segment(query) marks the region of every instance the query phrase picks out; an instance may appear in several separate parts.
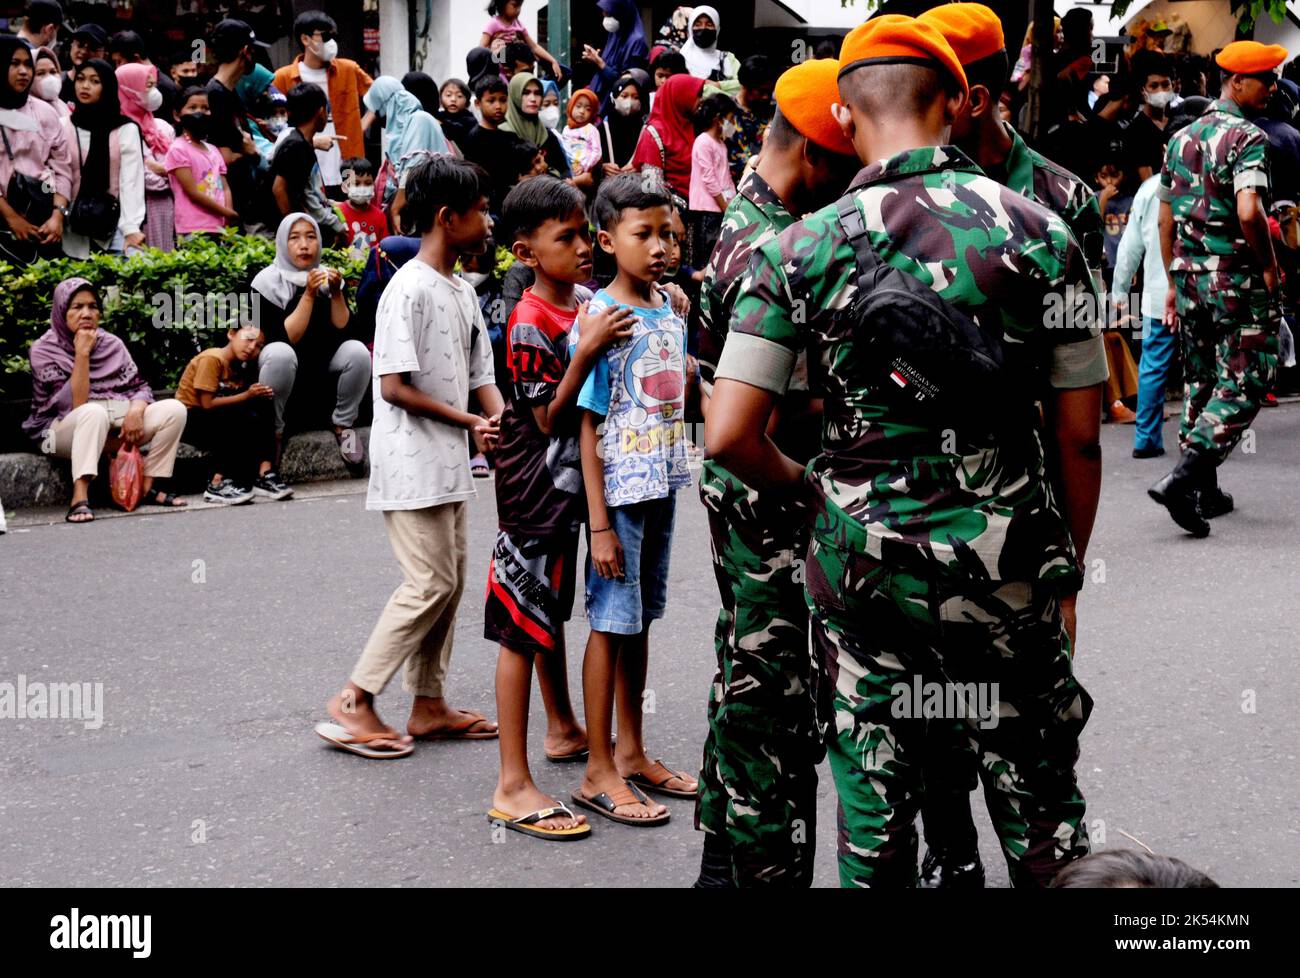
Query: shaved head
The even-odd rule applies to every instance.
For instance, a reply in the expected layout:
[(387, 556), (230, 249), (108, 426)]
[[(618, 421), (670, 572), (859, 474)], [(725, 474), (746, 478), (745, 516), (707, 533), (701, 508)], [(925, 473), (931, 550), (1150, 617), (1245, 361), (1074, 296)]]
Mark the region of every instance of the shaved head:
[(949, 94), (949, 89), (957, 89), (955, 80), (948, 81), (948, 77), (941, 69), (911, 64), (875, 64), (857, 68), (839, 78), (839, 89), (843, 103), (874, 119), (912, 118), (926, 113), (936, 100)]

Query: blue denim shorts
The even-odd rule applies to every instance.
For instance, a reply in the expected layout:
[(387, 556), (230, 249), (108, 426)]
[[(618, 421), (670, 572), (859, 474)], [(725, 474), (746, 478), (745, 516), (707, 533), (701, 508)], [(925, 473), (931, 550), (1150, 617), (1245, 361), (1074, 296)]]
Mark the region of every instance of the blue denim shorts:
[(608, 579), (597, 574), (588, 555), (586, 569), (586, 609), (590, 628), (595, 631), (624, 635), (636, 634), (644, 630), (651, 621), (662, 618), (665, 612), (671, 543), (675, 514), (675, 490), (665, 498), (608, 509), (610, 524), (619, 539), (624, 556), (624, 577)]

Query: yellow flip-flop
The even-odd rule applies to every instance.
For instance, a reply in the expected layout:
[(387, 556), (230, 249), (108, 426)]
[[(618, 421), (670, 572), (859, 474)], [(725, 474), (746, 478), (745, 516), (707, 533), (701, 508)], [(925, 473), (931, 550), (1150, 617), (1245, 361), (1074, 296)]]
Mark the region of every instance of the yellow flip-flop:
[(561, 815), (570, 818), (577, 818), (571, 810), (561, 802), (517, 818), (494, 808), (488, 811), (487, 816), (490, 822), (501, 825), (510, 830), (534, 837), (556, 841), (569, 841), (587, 837), (591, 832), (591, 826), (585, 823), (566, 828), (545, 828), (535, 824), (543, 820)]

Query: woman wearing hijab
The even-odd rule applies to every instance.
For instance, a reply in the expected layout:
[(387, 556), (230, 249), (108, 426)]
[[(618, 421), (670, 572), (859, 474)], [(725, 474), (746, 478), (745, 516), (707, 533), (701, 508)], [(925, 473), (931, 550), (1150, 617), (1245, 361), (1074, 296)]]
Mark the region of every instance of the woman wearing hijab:
[(157, 69), (151, 64), (134, 63), (121, 66), (116, 72), (120, 105), (123, 114), (138, 126), (143, 140), (145, 211), (144, 241), (147, 246), (170, 252), (174, 246), (174, 202), (164, 161), (175, 136), (173, 127), (164, 120), (155, 117), (153, 113), (162, 103), (162, 92), (157, 86)]
[(688, 74), (670, 76), (659, 89), (647, 125), (638, 142), (631, 164), (634, 169), (649, 167), (661, 170), (666, 182), (672, 190), (684, 199), (689, 197), (692, 152), (695, 136), (693, 114), (704, 84), (700, 78)]
[(32, 410), (22, 429), (44, 452), (71, 460), (74, 484), (67, 522), (91, 522), (95, 516), (88, 504), (89, 483), (96, 477), (110, 433), (115, 431), (126, 444), (150, 446), (144, 461), (143, 503), (172, 507), (185, 505), (172, 494), (155, 487), (155, 479), (170, 478), (186, 418), (185, 406), (173, 399), (155, 401), (150, 388), (120, 338), (99, 328), (102, 306), (98, 292), (87, 279), (76, 277), (59, 282), (54, 291), (49, 329), (34, 342), (29, 352), (32, 378)]
[(514, 75), (509, 83), (506, 121), (500, 128), (522, 140), (533, 143), (543, 151), (549, 173), (564, 180), (570, 177), (569, 165), (559, 138), (542, 123), (539, 116), (544, 90), (541, 81), (530, 72), (519, 72)]
[(424, 110), (436, 118), (440, 107), (439, 100), (439, 91), (436, 81), (426, 73), (419, 71), (412, 71), (405, 74), (401, 80), (402, 85), (407, 91), (416, 96)]
[[(63, 237), (63, 250), (68, 257), (87, 258), (93, 248), (117, 254), (144, 245), (145, 195), (143, 144), (139, 128), (122, 114), (117, 78), (112, 65), (100, 59), (88, 59), (74, 69), (76, 104), (70, 117), (62, 122), (72, 155), (72, 203), (69, 226)], [(116, 227), (76, 228), (77, 209), (96, 201), (100, 212), (111, 217), (106, 205), (113, 200), (118, 201)]]
[(608, 93), (611, 85), (631, 68), (644, 68), (649, 62), (649, 46), (635, 0), (598, 0), (597, 5), (604, 14), (603, 25), (608, 34), (605, 44), (599, 54), (592, 46), (584, 45), (583, 58), (595, 65), (597, 72), (589, 84), (590, 89), (598, 94)]
[(309, 420), (314, 409), (333, 392), (334, 407), (331, 420), (344, 462), (355, 466), (365, 458), (361, 442), (353, 428), (370, 380), (370, 357), (365, 345), (350, 335), (350, 316), (340, 272), (320, 266), (321, 241), (318, 223), (303, 211), (285, 216), (277, 228), (275, 261), (256, 275), (251, 284), (259, 296), (260, 323), (267, 343), (259, 357), (259, 382), (273, 389), (277, 446), (282, 442), (291, 396), (297, 420)]
[(647, 120), (649, 107), (650, 81), (648, 73), (640, 69), (632, 69), (619, 78), (609, 93), (598, 128), (601, 141), (602, 166), (598, 178), (631, 169), (631, 161)]
[(63, 74), (57, 54), (50, 47), (40, 47), (34, 52), (35, 68), (35, 76), (29, 93), (54, 108), (60, 118), (70, 115), (70, 110), (61, 97)]
[[(17, 37), (0, 35), (0, 117), (0, 229), (0, 258), (25, 264), (35, 260), (39, 253), (58, 253), (64, 230), (63, 211), (71, 196), (71, 164), (68, 140), (58, 114), (50, 105), (38, 98), (28, 97), (34, 78), (34, 60), (26, 42)], [(8, 198), (16, 173), (38, 185), (49, 175), (53, 176), (52, 211), (37, 225), (11, 207)]]
[(739, 91), (738, 75), (740, 66), (739, 61), (733, 53), (719, 49), (717, 43), (720, 27), (720, 20), (717, 10), (710, 6), (696, 6), (690, 14), (690, 37), (681, 49), (689, 73), (695, 77), (709, 81), (727, 94), (734, 97)]
[(499, 75), (500, 66), (494, 62), (491, 50), (485, 47), (474, 47), (466, 54), (467, 78), (468, 89), (472, 92), (476, 90), (478, 83), (485, 78)]
[(362, 99), (366, 109), (383, 117), (383, 150), (385, 159), (384, 204), (390, 203), (398, 187), (403, 171), (414, 162), (430, 154), (451, 152), (440, 125), (434, 116), (424, 110), (418, 98), (404, 88), (401, 82), (390, 76), (379, 76)]

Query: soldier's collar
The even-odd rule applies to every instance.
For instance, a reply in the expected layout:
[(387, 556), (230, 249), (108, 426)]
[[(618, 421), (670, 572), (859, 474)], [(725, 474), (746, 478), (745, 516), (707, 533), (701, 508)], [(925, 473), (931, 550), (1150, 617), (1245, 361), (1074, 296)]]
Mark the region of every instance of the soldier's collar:
[(855, 189), (872, 183), (889, 181), (905, 177), (946, 170), (963, 171), (981, 174), (979, 167), (955, 145), (944, 145), (917, 148), (900, 153), (887, 159), (874, 162), (863, 168), (855, 178), (850, 189)]
[(1247, 118), (1240, 105), (1231, 99), (1225, 98), (1220, 98), (1215, 100), (1211, 107), (1211, 111), (1217, 111), (1244, 119)]

